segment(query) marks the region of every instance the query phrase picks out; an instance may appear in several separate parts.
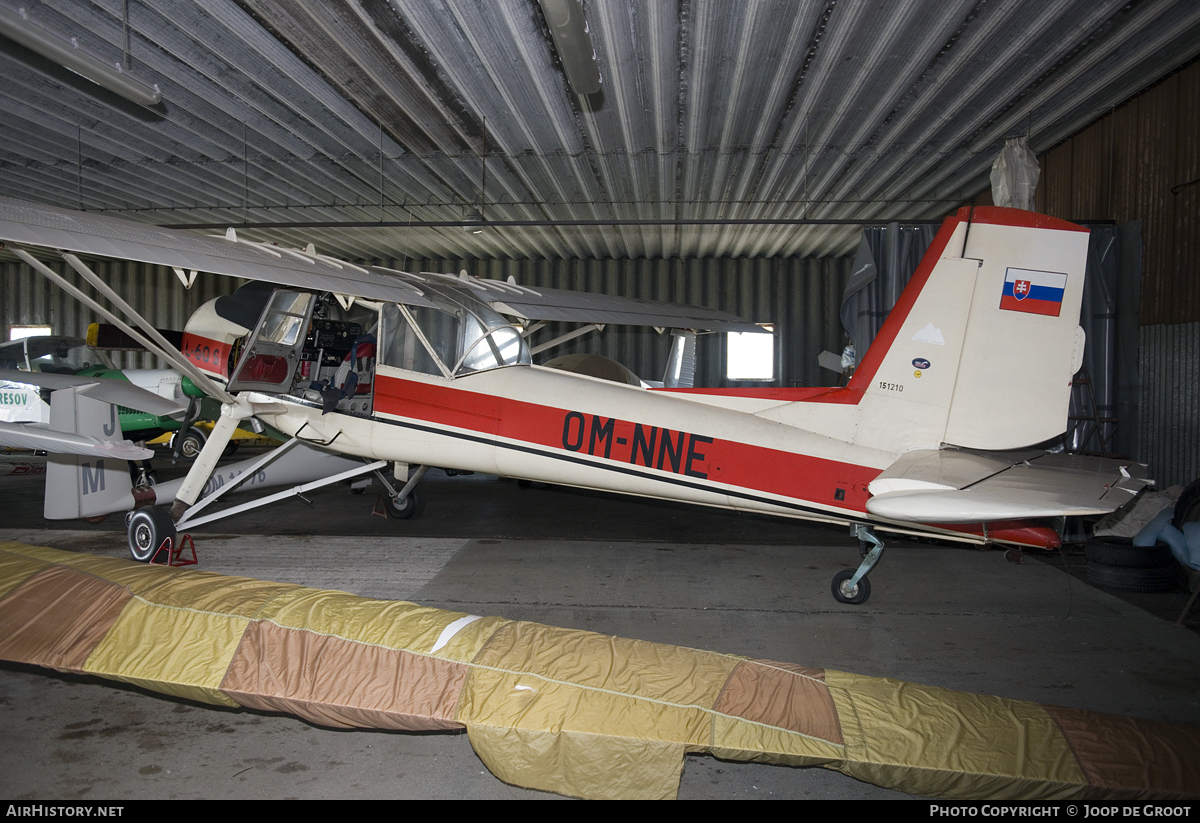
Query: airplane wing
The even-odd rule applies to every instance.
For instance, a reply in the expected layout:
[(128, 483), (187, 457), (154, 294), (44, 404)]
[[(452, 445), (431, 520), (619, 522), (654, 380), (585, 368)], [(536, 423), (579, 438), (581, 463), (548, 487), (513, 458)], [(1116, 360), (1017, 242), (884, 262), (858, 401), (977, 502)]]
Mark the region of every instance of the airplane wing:
[(1103, 514), (1119, 508), (1150, 482), (1146, 465), (1107, 458), (1048, 453), (1040, 451), (998, 452), (945, 449), (912, 451), (904, 455), (869, 484), (868, 512), (894, 520), (922, 523), (972, 523), (1014, 519)]
[(474, 291), (476, 298), (484, 300), (499, 312), (526, 320), (560, 321), (624, 325), (637, 325), (728, 332), (763, 332), (761, 328), (730, 313), (698, 306), (542, 287), (534, 289), (488, 279), (471, 278), (466, 283), (459, 281)]
[(38, 424), (0, 422), (0, 447), (37, 450), (58, 454), (72, 454), (93, 457), (109, 457), (120, 460), (145, 460), (153, 457), (153, 450), (139, 446), (127, 440), (109, 441), (85, 435), (53, 431)]
[(5, 242), (169, 266), (184, 270), (196, 270), (306, 289), (419, 306), (434, 307), (421, 290), (421, 283), (430, 281), (460, 289), (493, 306), (497, 311), (523, 319), (609, 324), (625, 324), (718, 331), (758, 332), (762, 329), (729, 313), (696, 306), (548, 288), (532, 289), (494, 280), (427, 273), (417, 275), (381, 267), (365, 267), (322, 255), (267, 244), (240, 240), (232, 233), (222, 237), (141, 224), (102, 215), (76, 212), (9, 198), (0, 198), (0, 242)]
[(217, 237), (200, 235), (192, 232), (157, 227), (105, 216), (71, 211), (9, 198), (0, 198), (0, 241), (122, 259), (252, 279), (316, 291), (326, 291), (379, 300), (430, 307), (434, 305), (424, 297), (418, 285), (375, 268), (370, 269), (328, 257), (266, 244), (237, 240), (235, 236)]
[(75, 388), (83, 395), (109, 403), (163, 416), (169, 416), (184, 412), (187, 407), (177, 401), (158, 395), (134, 385), (126, 380), (110, 378), (91, 377), (12, 370), (0, 370), (0, 382), (5, 382), (36, 385), (51, 390)]

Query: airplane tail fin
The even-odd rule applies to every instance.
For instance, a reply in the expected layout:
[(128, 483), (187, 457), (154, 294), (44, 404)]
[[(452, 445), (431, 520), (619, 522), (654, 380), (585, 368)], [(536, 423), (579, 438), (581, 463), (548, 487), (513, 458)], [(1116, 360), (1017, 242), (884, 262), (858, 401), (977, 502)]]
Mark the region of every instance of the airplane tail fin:
[[(47, 461), (44, 515), (49, 520), (73, 519), (97, 516), (133, 508), (132, 484), (126, 460), (111, 457), (50, 454)], [(85, 435), (112, 442), (123, 441), (116, 406), (81, 394), (74, 388), (55, 390), (51, 396), (50, 427), (53, 431)]]
[(1062, 433), (1066, 427), (1072, 377), (1082, 362), (1084, 337), (1078, 325), (1088, 242), (1088, 230), (1065, 221), (1026, 211), (994, 207), (964, 208), (947, 220), (846, 388), (862, 391), (866, 428), (882, 432), (905, 432), (912, 448), (935, 447), (943, 443), (978, 449), (996, 450), (1026, 447)]

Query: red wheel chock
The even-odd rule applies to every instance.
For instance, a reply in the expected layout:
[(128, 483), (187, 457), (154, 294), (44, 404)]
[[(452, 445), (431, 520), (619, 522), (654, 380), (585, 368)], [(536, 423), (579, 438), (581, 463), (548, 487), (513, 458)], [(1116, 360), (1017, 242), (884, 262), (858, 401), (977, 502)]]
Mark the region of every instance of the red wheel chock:
[[(179, 540), (179, 546), (175, 547), (173, 538), (167, 536), (149, 561), (150, 565), (161, 565), (175, 567), (197, 565), (197, 559), (193, 540), (190, 534), (184, 534)], [(190, 559), (182, 555), (185, 551), (190, 551)], [(165, 562), (158, 559), (165, 553), (166, 557)]]

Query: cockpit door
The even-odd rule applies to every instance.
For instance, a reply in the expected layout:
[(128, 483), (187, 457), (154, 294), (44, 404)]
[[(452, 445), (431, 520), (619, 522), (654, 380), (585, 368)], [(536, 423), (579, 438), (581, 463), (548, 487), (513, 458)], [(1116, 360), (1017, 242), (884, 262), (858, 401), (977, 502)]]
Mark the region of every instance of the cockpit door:
[(287, 392), (290, 388), (305, 340), (315, 300), (311, 293), (279, 289), (274, 292), (256, 326), (228, 385), (230, 391), (253, 390), (275, 392)]

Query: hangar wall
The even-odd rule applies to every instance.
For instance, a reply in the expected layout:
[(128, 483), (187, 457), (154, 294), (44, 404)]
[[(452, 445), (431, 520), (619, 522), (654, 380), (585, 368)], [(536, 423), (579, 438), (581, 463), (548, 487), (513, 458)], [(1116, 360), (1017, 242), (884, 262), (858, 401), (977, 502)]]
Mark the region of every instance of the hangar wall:
[[(1139, 443), (1138, 458), (1149, 463), (1161, 487), (1200, 478), (1200, 382), (1196, 379), (1200, 362), (1200, 64), (1199, 60), (1168, 76), (1038, 158), (1042, 173), (1036, 195), (1035, 210), (1072, 221), (1111, 220), (1119, 224), (1142, 221), (1142, 269), (1140, 292), (1138, 365), (1141, 376)], [(990, 189), (976, 198), (976, 204), (991, 204)]]
[[(129, 303), (158, 328), (181, 330), (192, 313), (207, 300), (233, 292), (242, 281), (234, 278), (200, 273), (190, 290), (186, 290), (170, 268), (116, 260), (89, 261), (89, 265)], [(10, 325), (50, 325), (54, 334), (85, 337), (88, 325), (101, 319), (58, 287), (21, 262), (7, 261), (0, 264), (0, 320), (3, 324), (3, 339), (7, 340)], [(158, 368), (166, 365), (147, 352), (112, 352), (113, 361), (120, 368)], [(95, 291), (62, 261), (42, 260), (55, 271), (87, 294), (95, 295)]]

